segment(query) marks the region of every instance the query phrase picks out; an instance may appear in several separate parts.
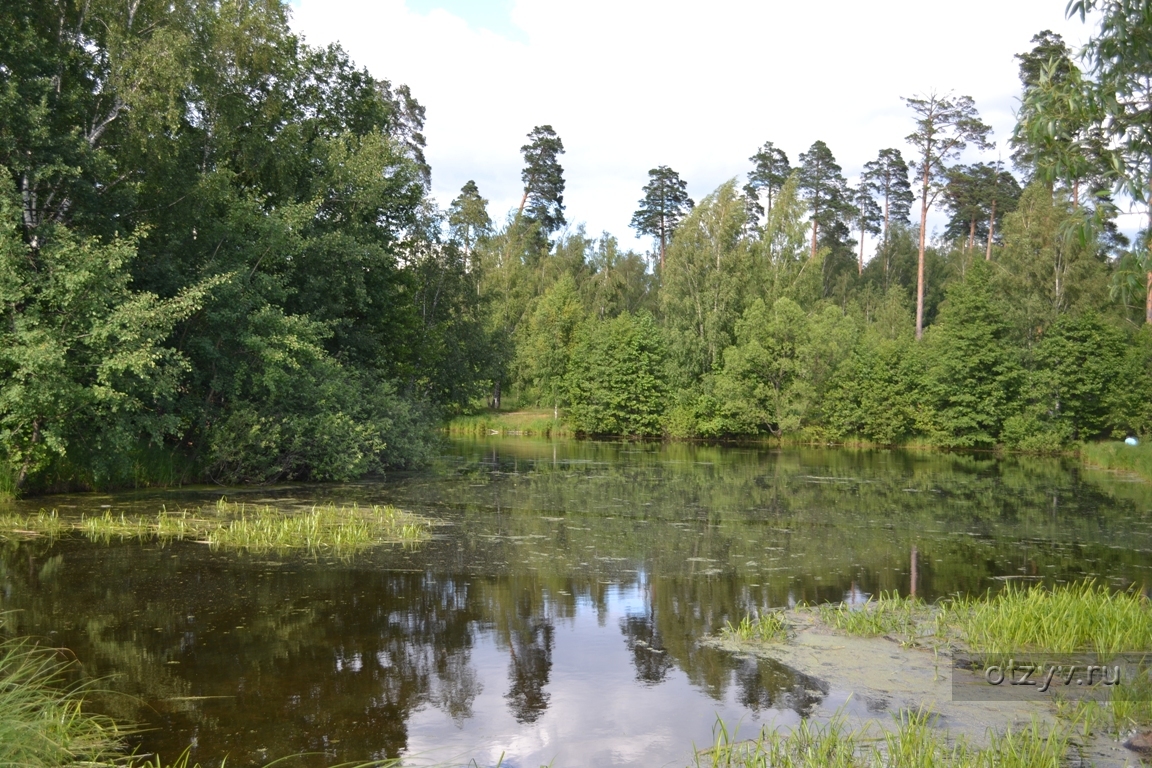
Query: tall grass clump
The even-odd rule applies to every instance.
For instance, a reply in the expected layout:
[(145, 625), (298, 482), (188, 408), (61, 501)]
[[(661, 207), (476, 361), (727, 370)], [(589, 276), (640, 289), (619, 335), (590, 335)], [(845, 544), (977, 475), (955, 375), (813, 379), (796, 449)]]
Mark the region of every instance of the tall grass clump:
[(450, 435), (482, 436), (497, 434), (548, 437), (561, 437), (574, 435), (571, 428), (566, 426), (562, 419), (557, 419), (551, 409), (536, 409), (516, 411), (484, 412), (476, 414), (459, 416), (451, 419), (445, 427)]
[(1116, 592), (1092, 581), (1058, 586), (1051, 590), (1040, 587), (1020, 587), (1010, 584), (997, 594), (956, 599), (945, 608), (949, 622), (959, 630), (962, 639), (975, 651), (992, 654), (1002, 654), (1024, 651), (1055, 653), (1094, 652), (1107, 655), (1152, 649), (1152, 607), (1146, 597), (1134, 592)]
[(0, 515), (0, 539), (9, 538), (25, 539), (43, 536), (51, 538), (56, 538), (70, 530), (71, 526), (60, 518), (54, 510), (50, 512), (42, 509), (35, 515)]
[(978, 748), (962, 739), (952, 740), (934, 725), (935, 716), (927, 710), (897, 713), (892, 727), (880, 740), (869, 738), (867, 726), (853, 730), (847, 728), (839, 717), (823, 725), (804, 720), (793, 730), (785, 732), (763, 729), (756, 739), (740, 741), (720, 721), (714, 730), (716, 736), (714, 745), (695, 754), (694, 768), (1062, 768), (1066, 763), (1071, 743), (1069, 734), (1061, 728), (1045, 729), (1036, 721), (1021, 729), (990, 733), (988, 747)]
[(206, 539), (213, 547), (234, 548), (256, 553), (302, 549), (311, 554), (327, 553), (345, 555), (385, 542), (415, 542), (427, 537), (427, 524), (390, 506), (361, 508), (357, 506), (316, 505), (304, 512), (286, 513), (267, 506), (246, 507), (221, 500), (217, 506), (218, 514), (232, 518), (209, 531)]
[(784, 733), (762, 729), (756, 739), (740, 741), (735, 732), (730, 733), (723, 721), (718, 720), (714, 730), (714, 745), (695, 754), (694, 768), (820, 768), (854, 768), (865, 765), (857, 754), (860, 746), (858, 733), (845, 728), (841, 720), (835, 719), (823, 725), (805, 718), (794, 730)]
[(1146, 480), (1152, 481), (1152, 442), (1144, 442), (1137, 446), (1130, 446), (1118, 440), (1099, 443), (1087, 443), (1080, 448), (1081, 460), (1089, 466), (1110, 470), (1116, 470), (1134, 473)]
[(738, 624), (734, 625), (729, 621), (725, 621), (725, 625), (721, 630), (721, 635), (724, 639), (745, 642), (753, 641), (768, 642), (778, 641), (786, 639), (789, 627), (782, 611), (774, 611), (754, 618), (746, 615)]
[(113, 540), (201, 541), (214, 547), (260, 553), (301, 550), (313, 555), (328, 554), (344, 557), (374, 546), (390, 543), (417, 543), (429, 537), (429, 521), (390, 506), (316, 505), (307, 510), (279, 509), (264, 505), (237, 504), (221, 499), (213, 508), (169, 512), (165, 509), (153, 517), (105, 511), (102, 515), (64, 520), (55, 513), (42, 510), (36, 515), (0, 515), (0, 537), (56, 537), (75, 532), (97, 543), (108, 543)]
[(901, 597), (895, 592), (888, 593), (882, 592), (877, 599), (870, 598), (862, 605), (855, 606), (844, 603), (820, 605), (818, 610), (820, 618), (824, 623), (850, 635), (865, 637), (897, 635), (910, 643), (919, 635), (918, 625), (930, 615), (929, 607), (921, 600), (914, 597)]
[(28, 640), (18, 639), (0, 642), (0, 766), (53, 767), (71, 765), (110, 765), (123, 759), (123, 731), (110, 719), (85, 712), (82, 708), (84, 686), (67, 685), (66, 680), (71, 664), (59, 658), (56, 651), (40, 647)]

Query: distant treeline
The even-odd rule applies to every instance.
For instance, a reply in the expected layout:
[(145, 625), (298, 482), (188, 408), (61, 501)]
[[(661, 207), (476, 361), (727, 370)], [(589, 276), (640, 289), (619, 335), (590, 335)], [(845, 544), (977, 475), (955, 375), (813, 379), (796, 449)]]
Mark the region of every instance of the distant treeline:
[[(961, 149), (987, 147), (989, 132), (968, 98), (934, 94), (910, 99), (909, 160), (895, 147), (880, 151), (854, 188), (819, 140), (793, 164), (770, 141), (754, 153), (745, 184), (726, 183), (695, 206), (675, 170), (653, 168), (632, 225), (655, 243), (651, 255), (620, 250), (616, 239), (566, 227), (561, 139), (549, 125), (536, 126), (525, 143), (522, 203), (495, 227), (479, 189), (470, 181), (445, 213), (430, 199), (422, 109), (409, 90), (358, 70), (338, 47), (311, 48), (290, 33), (283, 0), (57, 0), (2, 5), (0, 26), (0, 492), (207, 480), (345, 479), (426, 458), (441, 418), (499, 402), (503, 393), (556, 409), (579, 433), (673, 436), (800, 435), (814, 438), (1051, 449), (1098, 436), (1152, 431), (1152, 339), (1144, 322), (1151, 269), (1146, 235), (1133, 246), (1117, 231), (1112, 193), (1120, 187), (1143, 202), (1152, 158), (1138, 90), (1149, 78), (1148, 56), (1110, 54), (1141, 31), (1129, 23), (1107, 25), (1127, 3), (1110, 3), (1082, 73), (1060, 37), (1044, 32), (1020, 59), (1025, 101), (1014, 142), (1016, 175), (997, 164), (956, 165)], [(948, 230), (929, 241), (923, 224), (934, 205), (951, 212)]]
[[(485, 217), (474, 219), (474, 258), (506, 365), (490, 399), (498, 405), (503, 382), (523, 401), (563, 410), (569, 426), (582, 433), (716, 437), (786, 435), (804, 439), (1052, 451), (1092, 438), (1152, 433), (1152, 260), (1147, 229), (1133, 243), (1116, 227), (1116, 191), (1146, 204), (1152, 175), (1152, 137), (1145, 109), (1124, 98), (1149, 87), (1138, 73), (1152, 73), (1152, 54), (1109, 59), (1115, 46), (1129, 47), (1152, 30), (1121, 16), (1130, 3), (1113, 3), (1105, 10), (1097, 36), (1083, 53), (1092, 73), (1083, 74), (1060, 36), (1042, 31), (1018, 58), (1024, 101), (1011, 143), (1018, 178), (997, 163), (958, 164), (963, 149), (990, 149), (989, 132), (969, 98), (934, 93), (909, 99), (908, 161), (899, 148), (882, 148), (851, 186), (826, 143), (815, 141), (794, 166), (783, 151), (768, 141), (752, 156), (746, 184), (725, 183), (696, 206), (678, 174), (666, 165), (652, 170), (631, 225), (654, 240), (651, 270), (640, 255), (621, 252), (611, 235), (589, 240), (580, 229), (548, 242), (549, 223), (535, 216), (536, 237), (525, 236), (525, 216), (518, 213), (494, 233)], [(534, 180), (560, 177), (555, 136), (552, 155), (525, 147), (525, 198), (543, 197)], [(925, 231), (928, 211), (936, 205), (950, 214), (947, 228), (931, 240)], [(475, 185), (465, 187), (453, 209), (477, 211)]]

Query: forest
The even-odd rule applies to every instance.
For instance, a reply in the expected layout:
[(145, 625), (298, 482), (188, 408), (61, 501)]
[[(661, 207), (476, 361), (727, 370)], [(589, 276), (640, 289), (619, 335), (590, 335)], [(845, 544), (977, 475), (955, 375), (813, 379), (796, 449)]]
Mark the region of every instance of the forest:
[[(443, 211), (433, 199), (423, 133), (425, 110), (408, 87), (372, 76), (337, 46), (311, 47), (292, 33), (283, 0), (57, 0), (2, 5), (0, 26), (0, 493), (211, 481), (346, 480), (427, 460), (447, 418), (512, 404), (544, 407), (576, 434), (681, 438), (753, 438), (1056, 451), (1093, 439), (1152, 434), (1152, 244), (1147, 227), (1130, 239), (1116, 226), (1119, 211), (1152, 199), (1152, 20), (1137, 0), (1076, 0), (1068, 9), (1098, 26), (1082, 52), (1045, 30), (1018, 56), (1021, 104), (1009, 162), (961, 162), (992, 145), (972, 99), (947, 90), (906, 97), (908, 136), (893, 136), (851, 184), (828, 145), (817, 139), (793, 160), (767, 140), (738, 175), (695, 203), (677, 172), (662, 165), (638, 181), (633, 229), (653, 242), (649, 254), (624, 250), (610, 233), (592, 236), (566, 218), (562, 139), (548, 123), (534, 127), (524, 140), (521, 203), (496, 221), (474, 181)], [(949, 215), (944, 232), (927, 231), (932, 209)]]

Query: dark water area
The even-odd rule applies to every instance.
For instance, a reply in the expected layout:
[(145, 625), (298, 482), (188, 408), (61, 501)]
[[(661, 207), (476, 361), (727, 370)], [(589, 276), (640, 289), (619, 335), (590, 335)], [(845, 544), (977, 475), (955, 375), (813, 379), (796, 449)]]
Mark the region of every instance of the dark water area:
[(1152, 587), (1152, 486), (1101, 473), (1085, 473), (1068, 460), (901, 452), (502, 440), (452, 442), (434, 468), (366, 483), (65, 496), (18, 501), (19, 512), (54, 507), (67, 516), (110, 510), (151, 514), (228, 498), (293, 507), (320, 502), (393, 504), (436, 520), (433, 540), (416, 546), (386, 546), (347, 560), (226, 553), (194, 542), (94, 544), (80, 538), (0, 543), (0, 610), (10, 612), (8, 630), (42, 637), (75, 653), (86, 676), (106, 678), (95, 704), (109, 714), (146, 725), (139, 747), (171, 760), (187, 748), (202, 765), (260, 765), (292, 753), (312, 753), (289, 764), (316, 765), (404, 756), (414, 764), (494, 765), (503, 753), (505, 766), (687, 765), (694, 744), (706, 745), (718, 717), (750, 734), (764, 724), (788, 725), (843, 703), (846, 693), (773, 661), (741, 658), (699, 642), (729, 621), (773, 607), (862, 599), (885, 590), (934, 598), (999, 589), (1008, 582), (1052, 583), (1089, 577), (1121, 587)]

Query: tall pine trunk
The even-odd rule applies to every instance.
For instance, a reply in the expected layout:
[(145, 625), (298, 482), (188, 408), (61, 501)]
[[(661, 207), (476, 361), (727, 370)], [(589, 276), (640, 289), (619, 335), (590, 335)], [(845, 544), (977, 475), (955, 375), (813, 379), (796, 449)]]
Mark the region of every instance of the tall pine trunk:
[(990, 261), (993, 242), (995, 219), (996, 203), (996, 199), (993, 197), (991, 208), (991, 213), (989, 221), (989, 230), (986, 251), (986, 261)]
[(920, 223), (917, 272), (917, 292), (915, 338), (919, 341), (923, 335), (925, 272), (926, 224), (928, 207), (930, 148), (925, 150), (925, 156), (922, 183), (922, 201)]
[(1152, 271), (1147, 272), (1146, 285), (1146, 324), (1152, 325)]
[(865, 232), (862, 219), (860, 246), (860, 252), (858, 262), (858, 275), (862, 276), (864, 255), (864, 242)]
[(659, 265), (662, 274), (665, 262), (666, 238), (666, 221), (662, 215), (660, 226), (660, 244)]

